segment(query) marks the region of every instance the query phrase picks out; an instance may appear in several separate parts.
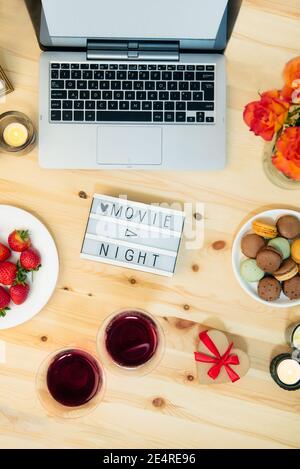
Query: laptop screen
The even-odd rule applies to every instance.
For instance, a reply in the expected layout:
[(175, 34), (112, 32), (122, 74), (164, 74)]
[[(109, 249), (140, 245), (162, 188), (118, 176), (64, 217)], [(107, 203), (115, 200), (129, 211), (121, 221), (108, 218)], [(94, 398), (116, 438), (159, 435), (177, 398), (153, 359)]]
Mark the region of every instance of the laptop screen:
[(87, 38), (119, 39), (124, 38), (138, 39), (203, 40), (208, 42), (215, 41), (227, 4), (227, 0), (126, 0), (42, 0), (43, 8), (49, 34), (55, 44), (54, 38), (67, 38), (68, 44), (73, 38), (76, 45), (85, 45)]

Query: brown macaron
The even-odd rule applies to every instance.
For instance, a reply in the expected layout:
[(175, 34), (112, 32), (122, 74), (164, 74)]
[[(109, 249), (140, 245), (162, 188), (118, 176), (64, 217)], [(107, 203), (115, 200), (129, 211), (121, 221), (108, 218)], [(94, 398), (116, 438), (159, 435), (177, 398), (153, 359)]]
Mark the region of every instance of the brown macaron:
[(273, 277), (265, 277), (259, 281), (258, 288), (258, 294), (260, 298), (264, 300), (269, 302), (277, 300), (280, 296), (281, 290), (281, 286), (280, 282)]
[(249, 233), (251, 234), (247, 234), (242, 238), (241, 243), (241, 249), (244, 255), (247, 257), (255, 259), (259, 250), (266, 245), (266, 242), (264, 238), (254, 233)]
[(288, 239), (293, 239), (300, 235), (300, 221), (296, 216), (290, 215), (285, 215), (281, 217), (280, 217), (277, 222), (277, 229), (280, 235)]
[(279, 269), (280, 266), (282, 261), (282, 254), (274, 248), (270, 246), (264, 246), (258, 253), (256, 259), (257, 264), (259, 268), (265, 272), (270, 273), (272, 273)]
[(283, 290), (285, 295), (291, 300), (300, 299), (300, 275), (297, 275), (292, 278), (288, 280), (283, 283)]
[(296, 263), (290, 258), (284, 260), (279, 269), (273, 273), (274, 277), (279, 281), (284, 281), (288, 280), (292, 278), (296, 275), (298, 274), (298, 267)]

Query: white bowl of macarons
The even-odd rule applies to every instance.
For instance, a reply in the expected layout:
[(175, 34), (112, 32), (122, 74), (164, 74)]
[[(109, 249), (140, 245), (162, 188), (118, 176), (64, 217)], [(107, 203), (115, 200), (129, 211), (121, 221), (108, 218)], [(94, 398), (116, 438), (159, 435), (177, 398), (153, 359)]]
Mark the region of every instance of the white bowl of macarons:
[(286, 209), (275, 209), (262, 212), (252, 217), (241, 227), (234, 240), (232, 250), (232, 264), (235, 275), (240, 285), (251, 297), (259, 302), (272, 307), (293, 307), (300, 304), (300, 212)]

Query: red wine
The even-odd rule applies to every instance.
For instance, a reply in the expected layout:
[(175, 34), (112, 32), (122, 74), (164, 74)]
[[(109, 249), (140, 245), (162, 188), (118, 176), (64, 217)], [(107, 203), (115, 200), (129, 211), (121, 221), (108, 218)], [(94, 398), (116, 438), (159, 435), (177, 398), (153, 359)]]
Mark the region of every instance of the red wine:
[(106, 335), (105, 342), (106, 348), (112, 359), (119, 365), (127, 367), (136, 367), (145, 364), (155, 354), (158, 344), (158, 333), (157, 328), (153, 320), (148, 316), (142, 313), (135, 311), (127, 311), (116, 316), (109, 324), (106, 330)]
[(81, 350), (71, 349), (62, 352), (55, 356), (48, 369), (47, 376), (47, 385), (50, 393), (54, 399), (63, 405), (71, 407), (79, 406), (85, 404), (93, 398), (101, 386), (102, 382), (102, 373), (95, 359), (89, 354)]

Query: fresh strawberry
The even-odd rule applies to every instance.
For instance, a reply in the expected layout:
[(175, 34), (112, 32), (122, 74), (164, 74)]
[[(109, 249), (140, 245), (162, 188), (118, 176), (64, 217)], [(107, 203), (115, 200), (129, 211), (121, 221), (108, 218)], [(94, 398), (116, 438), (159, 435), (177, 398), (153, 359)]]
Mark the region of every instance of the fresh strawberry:
[(0, 244), (0, 262), (6, 261), (11, 255), (11, 250), (5, 245), (1, 243)]
[(8, 240), (9, 245), (12, 250), (18, 252), (22, 252), (29, 248), (31, 245), (31, 241), (29, 235), (28, 230), (15, 230), (9, 235)]
[(28, 296), (29, 292), (29, 285), (26, 283), (19, 283), (21, 284), (17, 284), (10, 287), (9, 291), (11, 299), (16, 305), (19, 305), (25, 302)]
[(39, 269), (41, 265), (41, 257), (39, 253), (36, 249), (32, 248), (30, 248), (20, 254), (20, 262), (21, 268), (25, 270), (26, 271), (35, 271)]
[(15, 281), (17, 274), (17, 266), (11, 262), (7, 261), (0, 263), (0, 283), (4, 284), (5, 285), (12, 285)]
[(8, 306), (10, 302), (10, 296), (6, 289), (1, 286), (0, 287), (0, 317), (4, 317), (6, 315), (6, 311), (9, 309)]

